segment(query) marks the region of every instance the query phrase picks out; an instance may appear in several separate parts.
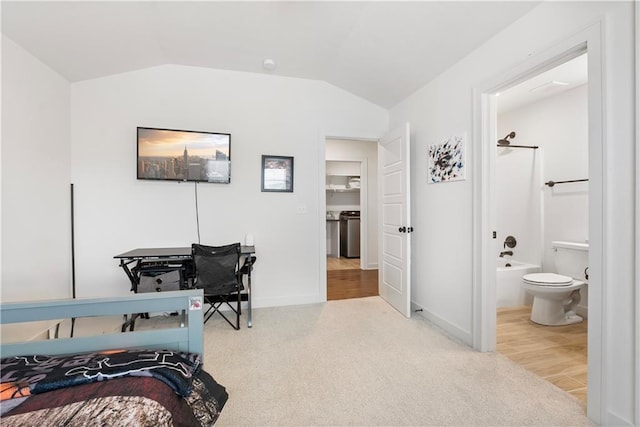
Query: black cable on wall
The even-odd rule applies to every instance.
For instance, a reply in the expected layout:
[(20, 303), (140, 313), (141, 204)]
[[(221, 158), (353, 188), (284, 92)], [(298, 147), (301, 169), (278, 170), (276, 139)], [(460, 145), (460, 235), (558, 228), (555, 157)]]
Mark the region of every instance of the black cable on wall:
[(197, 228), (198, 244), (200, 244), (200, 235), (199, 218), (198, 197), (198, 182), (194, 180), (195, 200), (195, 206), (196, 220)]

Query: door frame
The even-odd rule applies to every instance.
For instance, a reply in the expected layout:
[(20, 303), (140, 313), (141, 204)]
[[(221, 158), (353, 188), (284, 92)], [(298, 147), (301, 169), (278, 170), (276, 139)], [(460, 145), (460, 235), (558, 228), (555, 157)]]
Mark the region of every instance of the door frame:
[[(640, 290), (640, 250), (640, 173), (636, 173), (636, 190), (635, 195), (636, 205), (635, 214), (636, 222), (635, 245), (636, 251), (635, 270), (636, 274), (635, 281), (636, 288), (635, 315), (636, 320), (635, 341), (636, 345), (635, 354), (636, 365), (635, 386), (635, 390), (636, 402), (640, 397)], [(640, 6), (636, 1), (635, 6), (635, 37), (636, 41), (635, 46), (635, 71), (636, 79), (640, 74), (640, 44), (638, 41), (640, 38)], [(636, 83), (635, 100), (636, 113), (635, 122), (635, 129), (636, 147), (640, 147), (640, 85)], [(635, 410), (635, 424), (640, 426), (640, 404), (636, 403)], [(640, 171), (640, 150), (636, 149), (636, 171)]]
[[(320, 191), (318, 191), (318, 207), (319, 205), (317, 220), (318, 227), (317, 232), (320, 237), (318, 250), (319, 266), (318, 276), (320, 279), (318, 285), (318, 301), (327, 302), (327, 287), (326, 232), (326, 147), (326, 139), (354, 140), (377, 143), (381, 136), (375, 132), (361, 132), (353, 133), (349, 131), (325, 131), (318, 134), (317, 155), (320, 160), (318, 167), (318, 183)], [(361, 232), (362, 230), (362, 220), (361, 222)], [(353, 161), (361, 161), (361, 159)]]
[(496, 346), (496, 273), (495, 262), (496, 244), (492, 234), (496, 227), (495, 190), (495, 151), (497, 111), (495, 94), (587, 52), (588, 58), (589, 180), (589, 236), (590, 242), (589, 261), (590, 271), (588, 308), (589, 316), (588, 341), (588, 392), (587, 411), (588, 417), (598, 423), (602, 420), (606, 404), (603, 391), (605, 374), (604, 335), (603, 320), (605, 316), (605, 290), (603, 286), (605, 274), (604, 241), (606, 223), (605, 198), (606, 160), (604, 146), (605, 123), (604, 116), (604, 58), (603, 49), (604, 25), (601, 20), (585, 29), (534, 55), (517, 67), (474, 88), (473, 100), (474, 140), (478, 141), (473, 158), (474, 172), (473, 201), (473, 264), (472, 289), (473, 347), (481, 351), (494, 351)]

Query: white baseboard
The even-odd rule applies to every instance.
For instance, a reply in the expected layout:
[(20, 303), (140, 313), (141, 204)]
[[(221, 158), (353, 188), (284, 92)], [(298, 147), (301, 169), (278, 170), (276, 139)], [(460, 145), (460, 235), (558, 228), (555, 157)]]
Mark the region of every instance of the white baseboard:
[(466, 331), (459, 327), (443, 319), (442, 318), (417, 304), (412, 301), (411, 306), (412, 314), (419, 315), (423, 317), (443, 332), (447, 336), (468, 346), (472, 346), (472, 335), (470, 331)]
[(261, 298), (256, 298), (252, 299), (252, 308), (271, 307), (297, 305), (311, 304), (323, 302), (320, 298), (320, 294), (314, 294), (312, 295), (290, 296), (283, 297)]
[(632, 427), (635, 425), (632, 421), (626, 420), (625, 420), (614, 414), (610, 412), (607, 412), (606, 417), (606, 422), (603, 424), (609, 427)]
[(50, 339), (50, 331), (60, 320), (47, 320), (45, 321), (38, 321), (23, 323), (6, 324), (2, 326), (2, 335), (3, 341), (10, 342), (21, 342), (45, 340)]

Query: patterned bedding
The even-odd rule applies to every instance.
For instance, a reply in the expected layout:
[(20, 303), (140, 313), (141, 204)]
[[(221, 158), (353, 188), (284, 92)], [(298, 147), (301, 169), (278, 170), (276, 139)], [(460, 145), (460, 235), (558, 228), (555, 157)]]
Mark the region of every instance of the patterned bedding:
[(228, 397), (225, 388), (217, 383), (201, 366), (201, 360), (198, 355), (168, 351), (132, 350), (121, 350), (68, 356), (18, 356), (1, 360), (0, 397), (2, 413), (0, 425), (5, 426), (61, 425), (76, 426), (99, 425), (156, 426), (207, 426), (215, 423)]

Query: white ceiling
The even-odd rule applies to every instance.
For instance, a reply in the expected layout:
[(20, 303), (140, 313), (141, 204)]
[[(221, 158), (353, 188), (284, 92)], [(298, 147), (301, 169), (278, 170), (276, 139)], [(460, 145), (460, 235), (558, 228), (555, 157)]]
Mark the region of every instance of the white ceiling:
[(2, 1), (2, 32), (71, 82), (75, 82), (165, 64), (176, 64), (261, 73), (268, 73), (262, 67), (263, 60), (271, 57), (278, 67), (269, 74), (323, 80), (386, 108), (391, 107), (434, 78), (537, 5), (539, 1), (475, 1), (349, 2), (301, 1), (216, 2), (140, 1), (136, 2), (92, 1)]
[(497, 102), (497, 109), (499, 114), (501, 114), (558, 94), (585, 84), (588, 82), (588, 67), (587, 54), (584, 54), (559, 66), (538, 75), (510, 88), (499, 95)]

